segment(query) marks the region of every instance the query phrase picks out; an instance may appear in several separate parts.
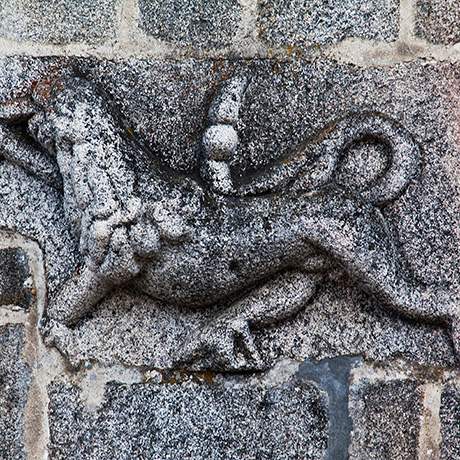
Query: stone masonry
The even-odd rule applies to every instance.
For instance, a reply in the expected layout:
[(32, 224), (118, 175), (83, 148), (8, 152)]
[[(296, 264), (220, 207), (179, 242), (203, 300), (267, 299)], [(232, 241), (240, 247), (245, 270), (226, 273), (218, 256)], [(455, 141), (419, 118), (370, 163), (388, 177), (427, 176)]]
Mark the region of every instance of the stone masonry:
[[(79, 271), (80, 254), (66, 219), (62, 193), (9, 161), (3, 136), (0, 148), (0, 459), (198, 459), (460, 460), (460, 378), (459, 331), (437, 318), (428, 320), (384, 307), (384, 300), (362, 288), (351, 272), (334, 265), (317, 286), (314, 297), (296, 314), (251, 330), (258, 357), (256, 364), (239, 366), (227, 360), (181, 361), (188, 334), (212, 322), (213, 315), (152, 299), (135, 286), (118, 286), (70, 326), (59, 320), (59, 310), (51, 311), (52, 301), (68, 274)], [(203, 131), (214, 121), (209, 111), (223, 81), (250, 76), (235, 125), (239, 144), (232, 166), (242, 176), (265, 170), (299, 146), (318, 143), (347, 114), (378, 113), (397, 121), (409, 134), (421, 151), (421, 172), (396, 199), (382, 207), (382, 216), (417, 283), (460, 286), (460, 8), (456, 0), (164, 0), (41, 0), (5, 0), (0, 2), (0, 104), (24, 96), (51, 75), (76, 75), (99, 86), (121, 115), (123, 135), (153, 152), (152, 165), (162, 164), (169, 175), (196, 178), (200, 173)], [(388, 146), (370, 136), (348, 145), (335, 179), (347, 191), (368, 190), (368, 177), (382, 177), (388, 169)], [(27, 121), (18, 116), (13, 128), (19, 132)], [(452, 296), (454, 307), (460, 316), (460, 297)], [(0, 106), (0, 128), (5, 117)]]

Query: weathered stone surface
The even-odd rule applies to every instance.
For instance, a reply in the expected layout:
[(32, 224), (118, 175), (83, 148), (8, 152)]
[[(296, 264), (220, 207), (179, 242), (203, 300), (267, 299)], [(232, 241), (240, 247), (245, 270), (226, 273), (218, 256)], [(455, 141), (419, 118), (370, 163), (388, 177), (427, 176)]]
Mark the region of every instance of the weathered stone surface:
[(460, 42), (460, 9), (457, 0), (417, 0), (416, 25), (416, 35), (427, 40), (432, 43), (450, 45)]
[(0, 249), (0, 305), (12, 305), (27, 308), (32, 300), (30, 276), (30, 271), (27, 256), (23, 250), (19, 249)]
[(441, 447), (441, 456), (442, 460), (453, 460), (460, 459), (460, 387), (453, 385), (446, 385), (443, 389), (441, 396), (441, 406), (440, 410), (441, 428), (441, 434), (442, 438)]
[(327, 432), (328, 420), (325, 396), (314, 385), (300, 381), (293, 381), (269, 388), (242, 380), (243, 381), (211, 384), (183, 383), (157, 385), (153, 384), (123, 385), (109, 384), (106, 388), (104, 400), (95, 413), (85, 408), (75, 387), (62, 384), (53, 384), (50, 388), (50, 451), (52, 459), (111, 459), (115, 457), (121, 459), (144, 458), (167, 459), (185, 458), (192, 459), (294, 459), (322, 459), (327, 446)]
[(363, 362), (358, 357), (338, 357), (340, 358), (326, 359), (318, 362), (314, 361), (306, 361), (300, 365), (297, 375), (307, 380), (317, 383), (320, 389), (326, 392), (328, 397), (329, 415), (328, 446), (326, 460), (348, 460), (348, 447), (350, 443), (350, 437), (352, 429), (352, 421), (350, 417), (348, 405), (349, 401), (349, 384), (351, 371)]
[(140, 18), (140, 27), (149, 35), (160, 40), (181, 45), (188, 45), (203, 48), (216, 48), (230, 45), (238, 28), (241, 11), (241, 4), (236, 0), (193, 0), (189, 1), (177, 0), (140, 0), (139, 4)]
[(362, 460), (366, 459), (393, 460), (399, 460), (417, 458), (417, 452), (420, 417), (422, 409), (421, 394), (415, 381), (405, 380), (399, 380), (370, 382), (365, 379), (351, 386), (350, 395), (350, 412), (353, 422), (352, 440), (349, 452), (351, 459)]
[(23, 358), (24, 338), (24, 327), (19, 325), (0, 326), (0, 459), (26, 459), (26, 454), (24, 444), (24, 416), (30, 379), (30, 370)]
[(397, 38), (399, 26), (399, 2), (392, 0), (375, 0), (364, 2), (357, 0), (350, 0), (335, 2), (320, 0), (261, 0), (260, 5), (260, 13), (258, 24), (260, 37), (271, 46), (309, 46), (317, 44), (325, 44), (336, 43), (347, 38), (359, 38), (377, 40), (392, 41)]
[[(176, 63), (129, 61), (125, 63), (74, 61), (83, 74), (99, 83), (120, 107), (131, 132), (149, 146), (161, 163), (192, 174), (196, 171), (201, 157), (200, 140), (207, 121), (209, 102), (221, 80), (235, 73), (248, 74), (251, 78), (237, 124), (240, 141), (235, 167), (243, 172), (254, 170), (288, 154), (300, 143), (323, 132), (324, 127), (352, 112), (381, 112), (400, 122), (414, 137), (422, 149), (423, 169), (419, 177), (397, 201), (382, 211), (416, 278), (428, 284), (440, 281), (456, 284), (459, 269), (453, 254), (458, 253), (458, 239), (455, 233), (458, 211), (457, 143), (458, 69), (455, 65), (432, 66), (408, 64), (391, 68), (364, 70), (332, 63), (286, 63), (254, 61), (251, 65), (226, 61), (217, 66), (211, 61), (191, 61)], [(381, 308), (383, 302), (369, 296), (342, 273), (331, 274), (330, 279), (324, 280), (312, 302), (291, 318), (271, 328), (252, 331), (262, 366), (268, 366), (280, 356), (318, 358), (357, 353), (380, 359), (398, 356), (426, 364), (452, 365), (454, 361), (450, 339), (443, 328), (403, 318)], [(105, 300), (98, 309), (70, 329), (64, 328), (53, 331), (56, 345), (76, 363), (83, 359), (96, 359), (109, 363), (166, 367), (174, 365), (174, 357), (190, 331), (199, 330), (207, 315), (177, 308), (125, 291)], [(46, 260), (51, 296), (78, 261), (75, 241), (70, 233), (58, 193), (5, 162), (0, 175), (4, 189), (0, 211), (2, 225), (30, 235), (46, 248)], [(28, 85), (49, 70), (66, 64), (62, 61), (7, 59), (0, 94), (3, 99), (27, 90)], [(356, 185), (366, 183), (367, 177), (381, 170), (386, 160), (379, 160), (385, 149), (372, 142), (363, 142), (349, 151), (350, 169), (357, 168), (361, 158), (375, 158)], [(351, 180), (355, 177), (344, 169), (341, 181)], [(16, 212), (21, 206), (34, 212)]]
[(115, 37), (117, 22), (117, 15), (116, 10), (119, 0), (43, 0), (38, 2), (33, 0), (2, 0), (0, 7), (0, 37), (21, 41), (29, 41), (39, 43), (64, 44), (75, 43), (87, 43), (94, 44), (104, 42)]
[[(46, 267), (48, 287), (52, 292), (63, 280), (67, 271), (75, 268), (77, 257), (75, 246), (69, 231), (62, 224), (64, 217), (61, 195), (38, 179), (4, 160), (4, 146), (0, 151), (0, 168), (1, 172), (0, 187), (0, 210), (2, 226), (38, 242), (46, 255)], [(69, 64), (68, 60), (58, 59), (3, 59), (1, 64), (0, 93), (0, 100), (4, 101), (27, 93), (45, 74), (51, 74), (61, 67)], [(34, 184), (31, 189), (28, 185), (30, 182)]]

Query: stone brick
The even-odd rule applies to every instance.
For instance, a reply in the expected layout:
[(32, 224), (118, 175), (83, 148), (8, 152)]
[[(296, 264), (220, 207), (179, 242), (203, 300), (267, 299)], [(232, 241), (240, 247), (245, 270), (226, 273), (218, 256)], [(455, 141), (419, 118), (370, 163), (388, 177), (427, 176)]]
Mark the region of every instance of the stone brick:
[(262, 0), (260, 4), (259, 35), (266, 43), (272, 46), (310, 46), (316, 44), (327, 44), (336, 43), (348, 38), (360, 38), (374, 40), (392, 41), (397, 38), (399, 25), (399, 2), (395, 0), (374, 0), (365, 2), (358, 0), (327, 1), (323, 0)]
[(116, 7), (120, 0), (3, 0), (0, 4), (0, 37), (21, 41), (29, 41), (55, 44), (84, 43), (96, 44), (114, 38), (116, 25)]
[(441, 460), (460, 460), (460, 387), (453, 385), (447, 385), (443, 390), (441, 397), (440, 417), (441, 421), (441, 433), (442, 437), (441, 450)]
[(32, 297), (30, 288), (26, 286), (26, 282), (30, 275), (27, 256), (22, 249), (2, 249), (0, 252), (0, 305), (14, 305), (26, 308), (30, 305)]
[(417, 458), (417, 452), (420, 418), (422, 410), (421, 394), (415, 381), (407, 380), (400, 380), (373, 382), (364, 380), (352, 385), (350, 392), (350, 413), (353, 423), (352, 441), (350, 448), (350, 458), (358, 460), (399, 460)]
[(26, 459), (24, 444), (24, 416), (30, 379), (30, 370), (22, 356), (24, 344), (24, 327), (19, 325), (0, 326), (0, 459)]
[(140, 0), (139, 4), (140, 16), (140, 26), (146, 33), (155, 38), (180, 45), (188, 45), (206, 48), (216, 48), (230, 45), (237, 30), (241, 11), (240, 3), (236, 0)]
[[(423, 169), (420, 175), (398, 201), (382, 211), (395, 231), (412, 270), (426, 284), (459, 280), (460, 267), (456, 258), (458, 239), (456, 232), (458, 193), (455, 188), (459, 152), (456, 128), (452, 121), (458, 102), (458, 65), (429, 65), (414, 63), (376, 69), (361, 69), (329, 62), (307, 63), (300, 61), (284, 63), (269, 61), (253, 61), (248, 69), (247, 63), (221, 61), (218, 66), (210, 60), (171, 62), (133, 60), (123, 64), (106, 61), (79, 64), (83, 72), (96, 81), (114, 98), (138, 137), (148, 145), (160, 161), (177, 170), (193, 172), (199, 159), (199, 148), (209, 102), (222, 79), (239, 72), (251, 75), (251, 80), (241, 112), (241, 124), (238, 128), (241, 143), (234, 167), (253, 171), (291, 152), (306, 139), (316, 137), (323, 129), (349, 113), (367, 111), (382, 113), (399, 122), (415, 137), (422, 149)], [(450, 338), (441, 327), (406, 319), (391, 312), (346, 277), (325, 282), (312, 303), (290, 321), (256, 333), (256, 344), (269, 365), (281, 355), (298, 359), (318, 359), (346, 354), (363, 354), (372, 359), (383, 360), (399, 356), (425, 364), (454, 365)], [(177, 348), (177, 342), (196, 322), (194, 315), (182, 315), (162, 305), (155, 306), (143, 297), (116, 296), (107, 300), (93, 316), (81, 322), (72, 330), (70, 339), (57, 341), (65, 346), (65, 353), (75, 359), (93, 359), (139, 366), (168, 367)], [(48, 269), (61, 270), (63, 257), (56, 254), (56, 245), (63, 245), (65, 227), (51, 222), (57, 211), (44, 209), (43, 213), (53, 211), (49, 218), (42, 216), (36, 227), (47, 225), (36, 238), (49, 246), (47, 257), (56, 257)], [(362, 171), (367, 157), (384, 166), (385, 159), (371, 142), (351, 148), (350, 157), (358, 160)], [(0, 180), (19, 187), (25, 181), (6, 171), (0, 175)], [(6, 219), (13, 221), (15, 198), (5, 204)], [(349, 183), (361, 186), (355, 182), (358, 174), (352, 174)], [(54, 234), (54, 246), (45, 235)]]
[[(220, 82), (234, 73), (246, 73), (252, 77), (241, 112), (241, 124), (238, 128), (241, 144), (235, 164), (244, 171), (254, 170), (290, 153), (293, 149), (349, 113), (371, 111), (385, 114), (408, 129), (422, 148), (423, 167), (420, 176), (394, 204), (383, 209), (383, 214), (397, 235), (397, 239), (416, 278), (426, 283), (449, 283), (459, 279), (457, 223), (459, 197), (456, 185), (460, 154), (458, 127), (455, 118), (460, 101), (458, 64), (411, 63), (376, 69), (362, 69), (330, 62), (309, 63), (296, 61), (282, 63), (270, 61), (237, 62), (221, 61), (218, 66), (211, 60), (160, 61), (130, 60), (124, 62), (85, 60), (70, 60), (90, 79), (96, 81), (114, 100), (135, 134), (161, 163), (191, 174), (197, 169), (200, 152), (200, 138), (206, 123), (208, 104)], [(453, 366), (455, 361), (449, 336), (443, 327), (407, 319), (386, 309), (378, 299), (371, 297), (345, 276), (324, 283), (312, 303), (289, 321), (255, 333), (256, 344), (268, 367), (280, 357), (319, 359), (344, 355), (361, 355), (381, 361), (397, 357), (427, 365)], [(151, 300), (128, 293), (105, 300), (96, 312), (67, 332), (69, 336), (58, 340), (63, 352), (75, 362), (86, 359), (135, 366), (168, 367), (184, 334), (196, 325), (193, 313), (183, 314), (162, 305), (153, 306)], [(44, 251), (49, 292), (56, 292), (78, 261), (74, 239), (69, 230), (60, 195), (33, 177), (5, 162), (0, 162), (0, 227), (14, 229), (38, 242)], [(68, 61), (57, 59), (7, 58), (1, 60), (0, 99), (23, 93), (38, 79), (54, 69), (68, 65)], [(358, 160), (361, 168), (369, 154), (380, 165), (377, 144), (365, 143), (351, 148), (350, 157)], [(350, 174), (350, 182), (359, 189), (358, 174)]]
[(278, 459), (322, 459), (326, 448), (328, 421), (325, 396), (311, 383), (297, 381), (270, 388), (241, 382), (233, 387), (229, 381), (225, 385), (192, 383), (123, 385), (109, 384), (106, 388), (104, 401), (94, 414), (82, 405), (77, 387), (61, 384), (53, 384), (50, 388), (50, 450), (52, 459), (125, 459), (140, 458), (171, 459)]
[(460, 6), (457, 0), (417, 0), (416, 31), (416, 35), (427, 40), (432, 43), (437, 44), (443, 44), (448, 45), (460, 42)]

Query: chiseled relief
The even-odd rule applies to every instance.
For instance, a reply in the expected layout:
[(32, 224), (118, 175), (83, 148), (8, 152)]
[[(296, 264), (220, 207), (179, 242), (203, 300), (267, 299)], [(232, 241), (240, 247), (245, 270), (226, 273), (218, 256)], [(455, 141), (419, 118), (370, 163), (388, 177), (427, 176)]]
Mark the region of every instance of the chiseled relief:
[[(136, 138), (113, 103), (96, 84), (75, 73), (40, 81), (27, 97), (19, 98), (1, 106), (2, 159), (18, 166), (62, 198), (62, 226), (69, 230), (78, 250), (78, 263), (50, 294), (42, 328), (50, 343), (65, 351), (67, 338), (78, 324), (104, 308), (104, 300), (120, 290), (147, 298), (155, 308), (173, 311), (194, 315), (195, 323), (176, 336), (169, 366), (223, 369), (257, 369), (264, 358), (253, 339), (255, 331), (276, 326), (308, 307), (324, 280), (335, 273), (346, 273), (362, 290), (378, 299), (378, 305), (413, 319), (444, 324), (451, 331), (455, 348), (460, 351), (459, 325), (456, 310), (459, 299), (451, 285), (424, 285), (415, 279), (381, 210), (404, 194), (407, 186), (422, 175), (421, 150), (409, 132), (388, 114), (368, 112), (347, 114), (313, 136), (307, 132), (305, 144), (292, 147), (292, 153), (255, 172), (242, 174), (235, 165), (239, 152), (238, 122), (240, 109), (251, 81), (246, 75), (237, 75), (223, 82), (211, 105), (202, 140), (200, 167), (192, 174), (184, 175), (165, 166)], [(350, 146), (361, 141), (384, 145), (388, 155), (382, 174), (369, 178), (363, 188), (349, 187), (337, 173)]]

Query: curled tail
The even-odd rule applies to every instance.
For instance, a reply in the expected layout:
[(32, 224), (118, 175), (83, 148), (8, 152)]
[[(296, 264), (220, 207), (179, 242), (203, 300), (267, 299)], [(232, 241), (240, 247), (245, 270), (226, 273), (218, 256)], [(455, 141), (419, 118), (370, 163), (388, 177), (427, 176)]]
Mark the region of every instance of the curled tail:
[(363, 141), (373, 141), (382, 144), (387, 147), (388, 156), (387, 163), (384, 173), (374, 181), (371, 186), (358, 192), (364, 200), (375, 205), (384, 205), (394, 200), (405, 190), (408, 185), (418, 174), (420, 170), (420, 149), (413, 137), (402, 125), (381, 114), (365, 112), (365, 113), (352, 114), (336, 123), (319, 144), (319, 156), (326, 160), (326, 167), (322, 174), (324, 182), (334, 182), (334, 177), (339, 165), (343, 160), (345, 152), (354, 144)]
[(276, 161), (256, 173), (237, 179), (232, 173), (232, 165), (239, 152), (239, 139), (237, 131), (239, 115), (249, 83), (248, 78), (237, 76), (223, 83), (211, 106), (208, 116), (209, 126), (204, 133), (202, 143), (202, 160), (201, 171), (202, 177), (216, 194), (231, 196), (254, 196), (281, 191), (308, 191), (336, 183), (338, 188), (347, 189), (346, 184), (339, 184), (336, 180), (336, 174), (349, 148), (357, 142), (368, 141), (380, 143), (386, 146), (388, 157), (384, 173), (377, 177), (368, 188), (358, 191), (364, 200), (375, 205), (384, 205), (398, 197), (419, 172), (420, 166), (420, 156), (419, 147), (409, 132), (400, 124), (381, 114), (370, 112), (351, 114), (327, 127), (315, 139), (309, 139), (285, 158)]

